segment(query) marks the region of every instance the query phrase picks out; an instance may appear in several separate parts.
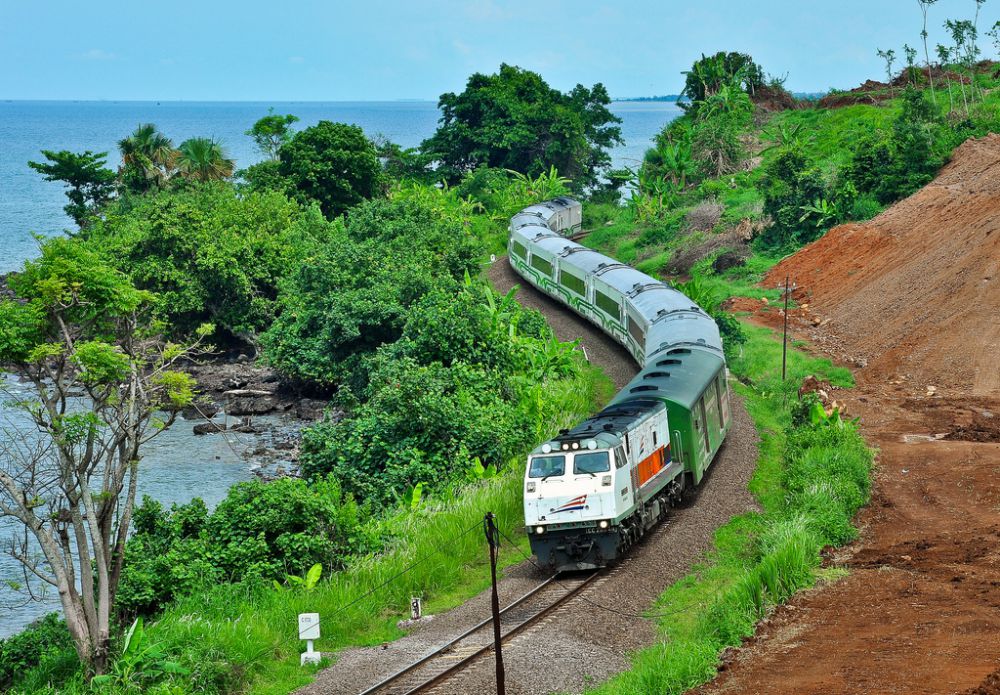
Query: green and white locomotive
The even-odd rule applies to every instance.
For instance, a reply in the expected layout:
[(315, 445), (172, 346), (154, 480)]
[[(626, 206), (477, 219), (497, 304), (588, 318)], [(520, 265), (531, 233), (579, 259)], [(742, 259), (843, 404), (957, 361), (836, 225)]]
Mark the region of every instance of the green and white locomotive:
[(541, 563), (558, 570), (585, 569), (603, 566), (616, 559), (679, 502), (685, 488), (698, 485), (723, 443), (731, 421), (730, 396), (721, 339), (714, 320), (682, 293), (646, 275), (567, 238), (580, 228), (582, 204), (569, 198), (560, 198), (522, 210), (510, 220), (509, 263), (526, 281), (599, 326), (629, 351), (643, 369), (599, 414), (535, 448), (529, 457), (524, 484), (525, 523), (533, 551)]

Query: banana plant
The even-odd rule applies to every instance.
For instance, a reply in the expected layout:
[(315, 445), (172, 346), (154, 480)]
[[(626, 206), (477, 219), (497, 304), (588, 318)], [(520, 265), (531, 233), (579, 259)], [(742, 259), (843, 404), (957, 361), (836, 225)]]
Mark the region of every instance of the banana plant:
[[(286, 584), (290, 586), (296, 586), (308, 591), (314, 589), (318, 583), (322, 575), (322, 563), (316, 563), (302, 576), (290, 575), (286, 575)], [(286, 588), (276, 580), (272, 580), (272, 584), (277, 590), (282, 591)]]
[(825, 199), (816, 198), (811, 205), (800, 206), (800, 210), (804, 211), (798, 222), (802, 223), (811, 218), (813, 219), (815, 228), (820, 228), (828, 226), (836, 220), (837, 216), (836, 206)]
[(109, 673), (95, 676), (90, 683), (103, 690), (114, 689), (121, 692), (145, 692), (148, 687), (172, 675), (186, 677), (191, 673), (175, 661), (169, 660), (159, 645), (150, 641), (145, 633), (142, 618), (137, 618), (126, 632), (122, 646), (122, 650)]

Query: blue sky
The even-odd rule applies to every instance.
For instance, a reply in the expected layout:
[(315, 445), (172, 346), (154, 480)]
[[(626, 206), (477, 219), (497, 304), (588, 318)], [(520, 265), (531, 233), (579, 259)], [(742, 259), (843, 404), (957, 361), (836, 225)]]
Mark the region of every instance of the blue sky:
[[(502, 61), (539, 71), (556, 88), (603, 82), (614, 97), (675, 93), (682, 87), (681, 72), (701, 53), (725, 49), (750, 52), (771, 74), (788, 75), (787, 86), (796, 91), (824, 91), (830, 87), (849, 88), (869, 77), (879, 77), (884, 69), (874, 50), (919, 43), (920, 17), (916, 0), (840, 0), (836, 3), (801, 0), (517, 1), (493, 0), (444, 1), (242, 0), (0, 0), (0, 99), (303, 100), (435, 99), (441, 92), (459, 90), (473, 71), (494, 71)], [(942, 25), (946, 17), (972, 17), (975, 0), (944, 0), (931, 8), (931, 42), (945, 41)], [(997, 8), (988, 3), (979, 24), (986, 29), (997, 19)]]

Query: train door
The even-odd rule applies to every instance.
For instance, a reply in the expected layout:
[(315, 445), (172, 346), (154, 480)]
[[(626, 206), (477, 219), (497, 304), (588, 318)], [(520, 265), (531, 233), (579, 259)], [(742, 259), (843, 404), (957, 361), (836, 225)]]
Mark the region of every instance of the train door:
[(699, 431), (703, 454), (706, 458), (707, 464), (707, 455), (711, 448), (708, 430), (708, 420), (706, 416), (704, 397), (696, 405), (697, 414), (696, 427)]

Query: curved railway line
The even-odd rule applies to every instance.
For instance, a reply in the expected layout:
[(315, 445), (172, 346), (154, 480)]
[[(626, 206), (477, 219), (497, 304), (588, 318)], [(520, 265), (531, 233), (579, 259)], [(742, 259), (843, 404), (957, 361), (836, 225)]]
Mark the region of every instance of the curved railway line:
[[(359, 695), (411, 695), (427, 691), (493, 651), (492, 617), (487, 617), (416, 661), (361, 692)], [(502, 643), (541, 621), (604, 575), (604, 571), (594, 571), (579, 576), (563, 577), (552, 576), (501, 609)]]

